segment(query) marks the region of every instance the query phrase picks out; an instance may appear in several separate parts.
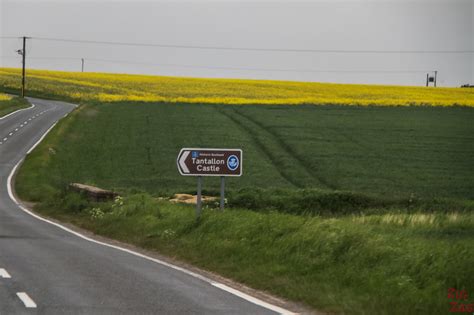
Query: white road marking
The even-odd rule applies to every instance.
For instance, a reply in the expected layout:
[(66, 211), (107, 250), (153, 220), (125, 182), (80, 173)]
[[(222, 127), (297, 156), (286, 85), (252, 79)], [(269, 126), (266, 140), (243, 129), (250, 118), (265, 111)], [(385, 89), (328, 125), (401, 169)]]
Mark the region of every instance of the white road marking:
[[(49, 111), (49, 109), (37, 114), (34, 116), (25, 121), (24, 123), (19, 125), (19, 127), (15, 128), (15, 130), (9, 133), (7, 137), (6, 136), (3, 140), (3, 142), (0, 142), (0, 145), (8, 139), (8, 136), (11, 136), (9, 137), (13, 136), (14, 132), (16, 132), (27, 124), (28, 124), (28, 121), (31, 121), (42, 114), (48, 111)], [(30, 153), (34, 148), (33, 146), (28, 153)], [(33, 105), (29, 108), (33, 108), (37, 105)], [(46, 133), (50, 131), (50, 130), (56, 123), (46, 132)], [(43, 140), (41, 139), (47, 134), (44, 134), (42, 138), (39, 140)], [(64, 117), (65, 117), (69, 114), (67, 113)], [(0, 119), (4, 119), (3, 118), (0, 118)]]
[(228, 286), (220, 283), (215, 282), (211, 284), (220, 289), (230, 293), (250, 302), (271, 310), (281, 314), (289, 315), (290, 314), (295, 314), (297, 313), (290, 312), (287, 310), (271, 304), (267, 303), (249, 295)]
[(37, 308), (37, 306), (35, 302), (24, 292), (19, 292), (15, 294), (20, 298), (21, 302), (22, 301), (26, 308)]
[(32, 103), (31, 107), (23, 109), (18, 110), (11, 113), (2, 117), (0, 117), (0, 120), (2, 120), (10, 116), (22, 111), (31, 109), (35, 107), (34, 103), (33, 105)]
[(54, 127), (57, 123), (57, 120), (41, 137), (27, 152), (27, 154), (30, 154), (36, 147), (46, 136)]
[(2, 268), (0, 268), (0, 277), (3, 278), (11, 278), (10, 274), (4, 269)]

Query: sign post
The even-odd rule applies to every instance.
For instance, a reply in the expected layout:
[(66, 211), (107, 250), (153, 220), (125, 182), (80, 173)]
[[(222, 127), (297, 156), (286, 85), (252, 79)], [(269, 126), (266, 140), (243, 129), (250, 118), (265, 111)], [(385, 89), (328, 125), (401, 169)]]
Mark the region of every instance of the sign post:
[(196, 217), (199, 218), (201, 214), (201, 210), (202, 194), (202, 177), (200, 176), (198, 176), (197, 191), (197, 202), (196, 213)]
[(218, 149), (196, 148), (182, 148), (177, 158), (177, 167), (181, 175), (186, 176), (198, 176), (197, 193), (197, 203), (196, 214), (199, 219), (201, 213), (202, 183), (202, 176), (218, 176), (221, 178), (220, 193), (220, 209), (224, 210), (225, 192), (225, 176), (231, 176), (238, 177), (242, 175), (243, 165), (243, 155), (241, 149)]
[(224, 195), (225, 191), (225, 177), (223, 176), (221, 176), (220, 194), (220, 209), (222, 210), (224, 209), (225, 197)]

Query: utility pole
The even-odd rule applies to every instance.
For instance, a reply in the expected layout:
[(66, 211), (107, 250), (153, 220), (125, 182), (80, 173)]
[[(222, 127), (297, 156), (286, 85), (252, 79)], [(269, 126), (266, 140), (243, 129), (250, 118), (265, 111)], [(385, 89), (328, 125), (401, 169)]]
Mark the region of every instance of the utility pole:
[(82, 67), (81, 68), (83, 73), (84, 71), (84, 58), (81, 58), (82, 63)]
[(25, 90), (26, 70), (26, 39), (27, 41), (28, 37), (22, 37), (23, 41), (23, 48), (19, 50), (17, 50), (17, 53), (22, 56), (22, 78), (21, 97), (24, 98), (25, 96)]
[(23, 48), (21, 52), (22, 58), (22, 84), (21, 97), (24, 98), (25, 96), (25, 79), (26, 71), (25, 73), (26, 61), (26, 37), (23, 37)]
[(435, 75), (434, 82), (434, 87), (438, 86), (437, 85), (437, 72), (439, 71), (434, 71)]

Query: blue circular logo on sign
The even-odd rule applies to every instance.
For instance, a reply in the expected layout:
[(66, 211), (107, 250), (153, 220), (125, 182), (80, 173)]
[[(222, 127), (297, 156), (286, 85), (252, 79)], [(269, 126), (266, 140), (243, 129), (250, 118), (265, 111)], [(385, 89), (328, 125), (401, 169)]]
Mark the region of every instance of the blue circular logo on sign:
[(239, 160), (237, 156), (235, 155), (230, 155), (227, 160), (227, 164), (228, 168), (232, 171), (235, 171), (239, 166)]

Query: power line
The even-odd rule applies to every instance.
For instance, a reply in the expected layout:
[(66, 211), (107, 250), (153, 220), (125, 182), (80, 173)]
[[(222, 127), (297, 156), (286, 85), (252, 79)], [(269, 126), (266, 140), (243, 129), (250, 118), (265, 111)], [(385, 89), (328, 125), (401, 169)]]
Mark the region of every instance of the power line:
[[(27, 57), (30, 59), (47, 60), (55, 60), (59, 59), (64, 60), (79, 60), (82, 58), (80, 57)], [(19, 58), (16, 56), (0, 56), (0, 58), (6, 58), (10, 59), (15, 58)]]
[[(312, 69), (286, 69), (264, 68), (242, 67), (209, 66), (200, 65), (178, 64), (169, 64), (157, 63), (139, 62), (127, 60), (119, 60), (95, 58), (79, 57), (29, 57), (29, 59), (46, 60), (72, 60), (79, 61), (83, 59), (87, 61), (105, 62), (111, 63), (128, 64), (152, 66), (163, 67), (170, 67), (193, 68), (213, 70), (249, 71), (287, 72), (310, 73), (425, 73), (431, 70), (346, 70)], [(14, 56), (5, 56), (1, 58), (18, 58)]]
[(411, 70), (406, 71), (400, 70), (325, 70), (317, 69), (319, 70), (311, 69), (281, 69), (269, 68), (235, 67), (208, 66), (199, 65), (179, 64), (158, 64), (152, 63), (138, 62), (123, 60), (97, 59), (99, 58), (86, 58), (87, 60), (107, 62), (118, 63), (135, 64), (148, 65), (161, 66), (174, 67), (197, 68), (202, 68), (214, 70), (224, 70), (247, 71), (265, 71), (288, 72), (309, 72), (313, 73), (317, 72), (322, 73), (348, 73), (352, 72), (357, 73), (385, 73), (389, 72), (406, 73), (424, 73), (427, 71), (415, 70), (417, 71)]
[(346, 54), (350, 53), (361, 54), (467, 54), (474, 53), (474, 50), (354, 50), (332, 49), (295, 49), (273, 48), (263, 48), (241, 47), (219, 46), (182, 45), (146, 43), (115, 42), (111, 41), (82, 40), (76, 39), (55, 38), (42, 37), (30, 37), (33, 39), (41, 41), (67, 42), (74, 43), (97, 44), (103, 45), (126, 46), (156, 47), (163, 48), (208, 50), (244, 51), (265, 52), (282, 52), (305, 53), (339, 53)]

